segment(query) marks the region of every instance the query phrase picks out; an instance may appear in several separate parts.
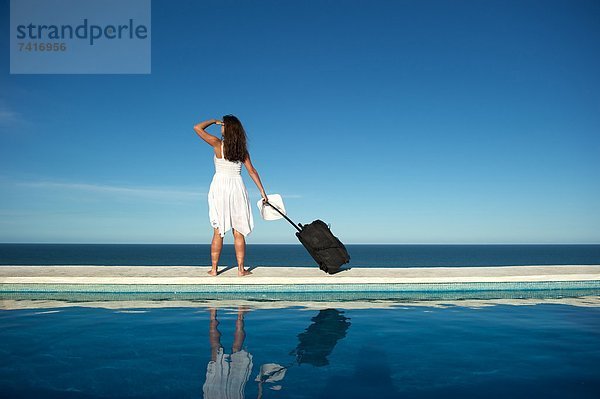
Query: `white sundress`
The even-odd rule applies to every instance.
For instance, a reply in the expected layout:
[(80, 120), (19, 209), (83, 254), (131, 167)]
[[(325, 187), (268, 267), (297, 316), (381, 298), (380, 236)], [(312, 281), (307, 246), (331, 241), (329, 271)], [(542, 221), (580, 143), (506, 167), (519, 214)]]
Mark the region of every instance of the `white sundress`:
[(241, 173), (242, 161), (233, 162), (225, 159), (223, 141), (221, 141), (221, 149), (222, 159), (214, 155), (215, 173), (210, 185), (208, 195), (209, 215), (210, 223), (213, 228), (218, 228), (220, 236), (224, 237), (226, 232), (232, 228), (246, 236), (254, 229), (254, 223), (252, 211), (247, 190), (242, 178)]
[(248, 352), (244, 349), (230, 354), (225, 354), (223, 348), (219, 347), (215, 361), (211, 360), (207, 365), (206, 378), (203, 387), (204, 399), (243, 399), (245, 396), (245, 387), (253, 368), (253, 355)]

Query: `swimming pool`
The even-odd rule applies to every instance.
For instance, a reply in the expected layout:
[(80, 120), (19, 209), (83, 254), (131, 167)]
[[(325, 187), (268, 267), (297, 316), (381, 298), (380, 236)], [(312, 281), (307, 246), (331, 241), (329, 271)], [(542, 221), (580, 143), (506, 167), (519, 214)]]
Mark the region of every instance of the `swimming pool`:
[(231, 294), (208, 295), (112, 294), (23, 293), (2, 295), (0, 317), (0, 349), (3, 361), (0, 370), (0, 387), (3, 397), (157, 397), (338, 398), (457, 397), (596, 397), (600, 389), (600, 296), (586, 290), (566, 296), (554, 293), (550, 296), (540, 293), (445, 293), (427, 300), (417, 297), (351, 297), (346, 294), (330, 298), (241, 298)]

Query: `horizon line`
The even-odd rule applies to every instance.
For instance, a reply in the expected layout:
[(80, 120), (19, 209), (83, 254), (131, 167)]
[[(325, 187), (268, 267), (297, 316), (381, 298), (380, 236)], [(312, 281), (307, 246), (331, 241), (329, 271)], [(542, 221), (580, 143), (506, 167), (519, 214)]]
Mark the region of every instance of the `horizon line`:
[[(463, 243), (459, 242), (440, 242), (396, 243), (354, 243), (346, 243), (343, 245), (600, 245), (600, 242), (528, 242), (524, 243), (520, 242), (488, 242), (484, 243), (472, 242)], [(0, 245), (13, 244), (50, 244), (54, 245), (58, 244), (67, 245), (210, 245), (210, 242), (203, 243), (195, 242), (174, 243), (172, 242), (0, 242)], [(302, 246), (301, 242), (293, 243), (250, 243), (246, 242), (247, 245), (298, 245)], [(223, 243), (223, 245), (235, 245), (232, 243)]]

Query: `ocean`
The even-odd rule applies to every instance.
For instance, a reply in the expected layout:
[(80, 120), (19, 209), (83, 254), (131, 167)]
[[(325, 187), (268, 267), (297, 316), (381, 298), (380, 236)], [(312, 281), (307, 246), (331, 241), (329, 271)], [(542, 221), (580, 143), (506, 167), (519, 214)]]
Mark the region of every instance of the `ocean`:
[[(456, 267), (528, 265), (581, 265), (600, 264), (600, 245), (426, 245), (356, 245), (345, 245), (352, 260), (343, 267), (385, 267), (389, 268), (422, 267)], [(210, 253), (210, 244), (0, 244), (0, 265), (95, 265), (170, 266), (206, 266), (211, 264)], [(265, 266), (309, 267), (317, 265), (301, 244), (247, 244), (246, 248), (245, 267)], [(237, 266), (233, 244), (225, 244), (219, 262), (220, 266)]]

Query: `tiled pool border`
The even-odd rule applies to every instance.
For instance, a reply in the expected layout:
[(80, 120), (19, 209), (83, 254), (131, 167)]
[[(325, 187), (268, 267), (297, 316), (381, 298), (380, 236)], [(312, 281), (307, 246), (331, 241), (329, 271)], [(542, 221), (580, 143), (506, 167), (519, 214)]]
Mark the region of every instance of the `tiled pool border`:
[(457, 292), (480, 291), (506, 291), (592, 289), (600, 290), (600, 280), (587, 280), (583, 281), (544, 281), (522, 282), (462, 282), (440, 283), (380, 283), (318, 284), (225, 284), (221, 285), (211, 284), (104, 284), (20, 283), (0, 283), (0, 292), (14, 293), (19, 292), (93, 292), (116, 293), (239, 293), (243, 292), (252, 293), (283, 293), (306, 292)]
[(600, 297), (600, 289), (551, 289), (553, 290), (495, 291), (462, 291), (434, 292), (430, 291), (398, 292), (299, 292), (258, 293), (238, 292), (205, 293), (141, 292), (132, 293), (112, 292), (0, 292), (0, 309), (3, 305), (2, 301), (42, 301), (46, 302), (61, 301), (70, 303), (91, 302), (157, 302), (185, 301), (202, 303), (211, 301), (274, 302), (278, 301), (289, 302), (317, 302), (398, 301), (440, 301), (473, 300), (510, 300), (514, 299), (525, 300), (540, 300), (589, 297)]

